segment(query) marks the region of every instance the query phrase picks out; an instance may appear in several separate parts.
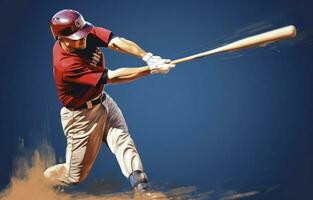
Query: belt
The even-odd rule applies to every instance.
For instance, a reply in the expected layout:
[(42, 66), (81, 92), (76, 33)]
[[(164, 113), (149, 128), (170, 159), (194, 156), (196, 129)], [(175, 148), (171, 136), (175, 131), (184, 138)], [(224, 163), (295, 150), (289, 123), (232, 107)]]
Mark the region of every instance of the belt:
[(106, 99), (106, 97), (105, 93), (103, 93), (96, 98), (92, 100), (90, 100), (86, 102), (80, 106), (74, 109), (75, 110), (79, 110), (88, 108), (89, 109), (90, 109), (98, 104), (102, 102)]

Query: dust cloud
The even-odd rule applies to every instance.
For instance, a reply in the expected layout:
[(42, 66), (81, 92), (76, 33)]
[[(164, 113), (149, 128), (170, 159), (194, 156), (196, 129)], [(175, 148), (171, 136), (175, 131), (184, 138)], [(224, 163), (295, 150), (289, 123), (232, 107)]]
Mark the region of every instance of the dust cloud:
[[(16, 160), (14, 168), (9, 185), (0, 193), (0, 200), (75, 200), (122, 200), (133, 199), (133, 191), (128, 192), (109, 194), (97, 195), (75, 192), (76, 193), (59, 192), (55, 191), (50, 183), (44, 178), (43, 173), (47, 166), (55, 163), (55, 158), (53, 149), (46, 146), (44, 151), (40, 150), (36, 150), (33, 154), (31, 159), (26, 159), (26, 155)], [(162, 192), (164, 194), (170, 199), (208, 199), (208, 193), (196, 194), (196, 187), (181, 187)]]

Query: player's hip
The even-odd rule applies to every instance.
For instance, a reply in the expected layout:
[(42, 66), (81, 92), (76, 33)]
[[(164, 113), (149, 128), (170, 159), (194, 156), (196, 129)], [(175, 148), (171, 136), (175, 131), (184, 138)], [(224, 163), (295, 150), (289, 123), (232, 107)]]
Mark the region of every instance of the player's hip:
[(71, 110), (65, 107), (62, 108), (60, 112), (61, 121), (64, 132), (67, 137), (70, 133), (78, 135), (77, 134), (86, 132), (90, 131), (96, 127), (100, 126), (105, 123), (105, 122), (107, 118), (107, 112), (103, 105), (101, 103), (96, 105), (89, 109)]

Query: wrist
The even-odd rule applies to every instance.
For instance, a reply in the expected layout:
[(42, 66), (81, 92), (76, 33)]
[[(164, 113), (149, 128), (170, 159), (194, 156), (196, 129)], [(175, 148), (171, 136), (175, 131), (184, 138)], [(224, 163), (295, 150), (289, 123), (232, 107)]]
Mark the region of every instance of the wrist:
[(153, 74), (153, 70), (154, 68), (155, 67), (151, 66), (147, 65), (149, 66), (145, 66), (145, 70), (149, 72), (151, 74)]
[(142, 51), (139, 55), (142, 60), (143, 58), (148, 52)]
[(154, 55), (150, 52), (145, 53), (142, 57), (142, 60), (146, 62)]

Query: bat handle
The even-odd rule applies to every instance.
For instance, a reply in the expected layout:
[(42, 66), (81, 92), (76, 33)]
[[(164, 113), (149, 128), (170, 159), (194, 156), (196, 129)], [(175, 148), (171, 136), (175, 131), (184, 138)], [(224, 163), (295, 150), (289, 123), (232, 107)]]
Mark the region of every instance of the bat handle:
[(178, 59), (171, 61), (171, 64), (177, 64), (191, 60), (192, 59), (188, 59), (187, 57), (185, 58)]

